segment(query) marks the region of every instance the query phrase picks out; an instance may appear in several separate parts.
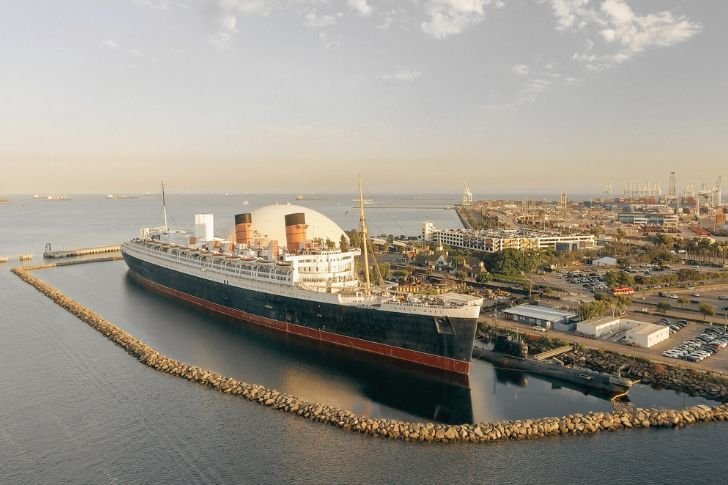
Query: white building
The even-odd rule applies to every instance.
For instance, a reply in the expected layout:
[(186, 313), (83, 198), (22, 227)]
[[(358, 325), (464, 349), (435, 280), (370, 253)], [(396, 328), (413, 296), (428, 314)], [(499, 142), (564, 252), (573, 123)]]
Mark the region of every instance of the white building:
[(674, 214), (650, 213), (618, 213), (618, 222), (625, 224), (656, 226), (677, 227), (679, 219), (678, 215)]
[(529, 249), (544, 249), (565, 250), (590, 249), (596, 246), (595, 238), (592, 234), (578, 235), (563, 235), (546, 233), (527, 230), (484, 230), (448, 229), (442, 230), (435, 228), (432, 223), (427, 222), (422, 225), (422, 237), (425, 242), (435, 241), (448, 246), (490, 252), (499, 252), (509, 248), (524, 250)]
[(615, 258), (606, 256), (606, 257), (599, 258), (592, 260), (591, 264), (594, 266), (616, 266), (617, 264), (617, 259)]
[(621, 331), (625, 331), (624, 337), (627, 343), (642, 347), (648, 348), (669, 338), (669, 327), (657, 325), (650, 323), (630, 319), (615, 317), (599, 317), (577, 323), (576, 329), (578, 333), (598, 339), (611, 336)]
[(504, 310), (505, 318), (514, 321), (536, 326), (540, 326), (547, 329), (551, 328), (562, 331), (569, 331), (574, 329), (574, 325), (571, 321), (576, 318), (576, 314), (559, 310), (553, 308), (541, 306), (525, 304)]
[(637, 322), (641, 325), (628, 329), (625, 338), (626, 336), (627, 341), (641, 347), (648, 348), (669, 338), (669, 327), (649, 323)]
[(577, 324), (576, 329), (577, 332), (590, 337), (596, 338), (600, 338), (606, 335), (610, 335), (617, 332), (620, 327), (620, 319), (613, 317), (598, 317), (576, 323)]

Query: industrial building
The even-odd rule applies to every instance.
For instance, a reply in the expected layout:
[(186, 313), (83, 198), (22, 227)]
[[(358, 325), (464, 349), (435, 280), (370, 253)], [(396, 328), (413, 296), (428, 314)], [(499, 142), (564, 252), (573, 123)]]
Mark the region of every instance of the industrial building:
[(595, 259), (591, 260), (591, 265), (594, 266), (616, 266), (618, 262), (616, 258), (615, 258), (607, 256)]
[(655, 324), (640, 322), (636, 322), (640, 324), (627, 330), (625, 337), (628, 342), (641, 347), (648, 348), (669, 338), (669, 327)]
[(505, 319), (536, 326), (540, 326), (547, 329), (551, 329), (563, 331), (574, 331), (576, 324), (572, 321), (576, 318), (576, 314), (555, 309), (548, 307), (525, 304), (504, 310)]
[(623, 224), (655, 226), (673, 227), (677, 227), (679, 219), (678, 215), (674, 214), (668, 214), (645, 212), (626, 212), (618, 214), (618, 221)]
[(620, 332), (624, 332), (624, 340), (626, 343), (642, 347), (648, 348), (669, 338), (669, 327), (654, 324), (635, 320), (617, 317), (599, 317), (576, 323), (576, 332), (596, 339), (614, 336)]
[(509, 248), (522, 250), (531, 249), (553, 249), (559, 251), (568, 251), (582, 249), (591, 249), (596, 247), (595, 237), (591, 234), (585, 235), (563, 235), (521, 230), (482, 230), (450, 229), (442, 230), (435, 228), (432, 223), (426, 222), (422, 228), (422, 239), (426, 242), (435, 242), (452, 247), (469, 249), (494, 253)]

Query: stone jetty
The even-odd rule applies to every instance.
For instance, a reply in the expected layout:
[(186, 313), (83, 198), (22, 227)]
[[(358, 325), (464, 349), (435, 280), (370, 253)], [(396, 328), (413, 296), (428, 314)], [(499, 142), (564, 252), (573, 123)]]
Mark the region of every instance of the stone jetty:
[(509, 440), (527, 440), (555, 436), (580, 435), (636, 428), (675, 428), (703, 422), (728, 420), (728, 403), (712, 407), (701, 405), (677, 410), (661, 409), (634, 409), (610, 412), (596, 412), (558, 417), (457, 425), (410, 422), (388, 419), (371, 418), (329, 405), (309, 401), (256, 384), (251, 384), (167, 357), (135, 337), (31, 274), (28, 268), (16, 267), (12, 271), (43, 294), (115, 343), (142, 363), (156, 370), (206, 386), (223, 393), (238, 396), (261, 405), (296, 415), (312, 421), (328, 424), (349, 431), (377, 437), (408, 441), (448, 443), (455, 442), (485, 442)]

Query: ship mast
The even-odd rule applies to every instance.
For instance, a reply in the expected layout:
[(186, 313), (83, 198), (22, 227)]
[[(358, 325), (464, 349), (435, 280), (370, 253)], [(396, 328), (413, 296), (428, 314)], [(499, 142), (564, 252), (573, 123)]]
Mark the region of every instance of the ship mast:
[(162, 180), (162, 197), (163, 207), (164, 227), (165, 231), (169, 231), (168, 225), (168, 221), (166, 205), (166, 200), (164, 187), (164, 183)]
[(362, 251), (364, 259), (364, 263), (366, 283), (365, 290), (367, 294), (370, 292), (371, 287), (368, 261), (367, 240), (367, 227), (364, 206), (362, 183), (361, 177), (359, 177), (359, 187), (360, 197), (359, 201), (360, 209), (360, 217), (361, 235), (360, 233), (362, 247)]

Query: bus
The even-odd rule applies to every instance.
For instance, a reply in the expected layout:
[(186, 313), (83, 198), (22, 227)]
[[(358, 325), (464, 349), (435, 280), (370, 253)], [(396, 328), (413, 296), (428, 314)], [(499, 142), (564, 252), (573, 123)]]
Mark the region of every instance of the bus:
[(623, 287), (614, 288), (613, 293), (614, 296), (631, 295), (635, 293), (635, 290), (630, 287), (627, 286)]

